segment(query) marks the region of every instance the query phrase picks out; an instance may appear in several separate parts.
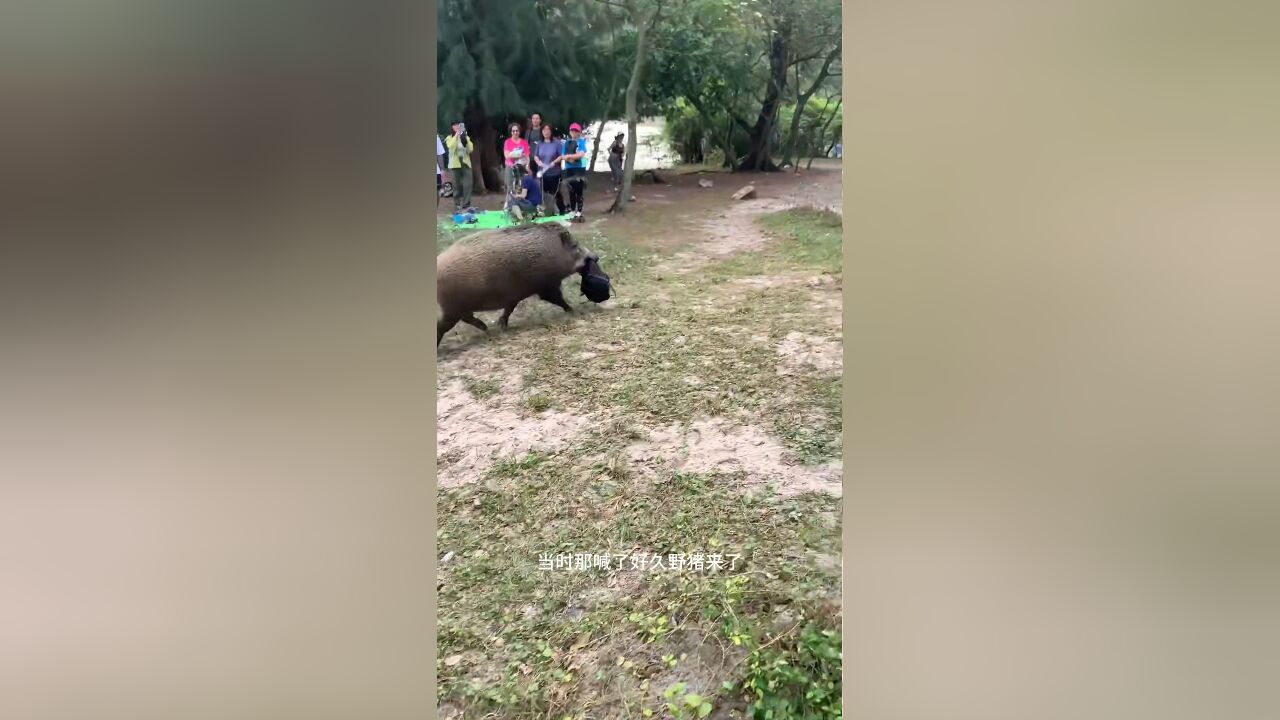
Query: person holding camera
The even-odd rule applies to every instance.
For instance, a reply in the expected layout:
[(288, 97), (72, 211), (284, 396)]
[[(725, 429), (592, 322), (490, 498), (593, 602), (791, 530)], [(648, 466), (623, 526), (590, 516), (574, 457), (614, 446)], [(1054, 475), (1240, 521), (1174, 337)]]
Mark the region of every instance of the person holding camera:
[(468, 137), (465, 125), (462, 121), (455, 121), (452, 125), (452, 134), (446, 142), (449, 161), (449, 168), (456, 182), (454, 201), (455, 210), (471, 208), (473, 177), (471, 156), (474, 149), (473, 141)]

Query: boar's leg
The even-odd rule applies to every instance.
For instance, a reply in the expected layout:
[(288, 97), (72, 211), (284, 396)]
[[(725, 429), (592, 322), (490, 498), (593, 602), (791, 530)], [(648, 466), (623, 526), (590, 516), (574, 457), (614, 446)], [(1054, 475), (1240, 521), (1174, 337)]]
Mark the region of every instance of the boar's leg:
[(539, 298), (547, 302), (562, 308), (567, 312), (572, 312), (572, 308), (568, 305), (563, 296), (561, 288), (559, 284), (543, 290), (538, 293)]
[(481, 320), (477, 318), (472, 313), (468, 313), (460, 318), (464, 322), (475, 327), (483, 332), (488, 332), (488, 326)]
[(438, 347), (444, 335), (458, 323), (458, 318), (443, 318), (437, 322), (437, 345)]
[(507, 307), (506, 307), (499, 321), (500, 326), (504, 329), (508, 328), (509, 318), (521, 301), (518, 300)]

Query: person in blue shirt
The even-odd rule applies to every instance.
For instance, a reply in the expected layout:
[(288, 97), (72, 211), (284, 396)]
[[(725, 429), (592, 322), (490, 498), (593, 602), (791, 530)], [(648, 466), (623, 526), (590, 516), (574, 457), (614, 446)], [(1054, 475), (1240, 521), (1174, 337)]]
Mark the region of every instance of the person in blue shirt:
[(510, 211), (514, 219), (518, 222), (523, 220), (526, 215), (531, 219), (537, 215), (537, 211), (542, 202), (543, 198), (541, 183), (536, 177), (528, 173), (520, 163), (512, 167), (517, 183), (516, 189), (512, 194), (510, 205)]
[(577, 123), (571, 123), (570, 128), (570, 138), (565, 143), (563, 159), (564, 166), (563, 175), (569, 186), (570, 210), (572, 214), (570, 222), (584, 222), (583, 215), (583, 208), (586, 179), (586, 164), (587, 145), (586, 140), (582, 136), (582, 127)]

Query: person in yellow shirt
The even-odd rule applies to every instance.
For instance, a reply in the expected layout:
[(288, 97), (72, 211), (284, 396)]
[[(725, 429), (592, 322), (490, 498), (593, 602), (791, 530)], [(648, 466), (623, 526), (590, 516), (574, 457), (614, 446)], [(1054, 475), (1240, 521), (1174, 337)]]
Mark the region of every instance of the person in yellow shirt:
[(455, 183), (454, 204), (456, 210), (471, 208), (473, 177), (471, 156), (474, 149), (473, 141), (468, 137), (464, 123), (460, 121), (456, 121), (451, 124), (452, 133), (446, 141), (446, 146), (448, 153), (448, 166), (454, 177)]

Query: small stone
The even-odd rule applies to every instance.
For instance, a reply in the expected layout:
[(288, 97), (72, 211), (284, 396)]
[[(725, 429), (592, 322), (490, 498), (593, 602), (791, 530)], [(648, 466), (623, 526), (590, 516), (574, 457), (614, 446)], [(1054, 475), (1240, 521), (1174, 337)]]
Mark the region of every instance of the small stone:
[(447, 564), (455, 555), (454, 551), (449, 551), (441, 558), (440, 563), (442, 565)]
[(463, 656), (461, 654), (457, 654), (446, 658), (444, 662), (446, 666), (452, 667), (458, 665), (461, 661)]
[(698, 185), (703, 188), (713, 188), (713, 181), (709, 179), (698, 179)]
[(784, 608), (775, 615), (773, 625), (775, 632), (782, 632), (791, 628), (795, 623), (794, 615), (788, 609)]

